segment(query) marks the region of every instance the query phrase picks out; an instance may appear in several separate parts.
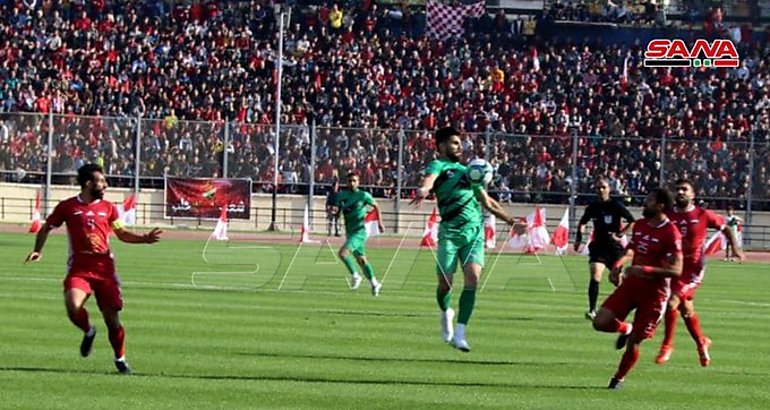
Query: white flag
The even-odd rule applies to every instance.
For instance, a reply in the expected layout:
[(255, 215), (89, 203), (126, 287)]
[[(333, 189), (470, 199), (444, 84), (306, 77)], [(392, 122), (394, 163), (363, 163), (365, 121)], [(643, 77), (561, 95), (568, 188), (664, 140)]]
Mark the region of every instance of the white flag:
[(212, 234), (217, 240), (230, 240), (227, 236), (227, 207), (223, 205), (220, 217), (217, 222), (217, 224)]

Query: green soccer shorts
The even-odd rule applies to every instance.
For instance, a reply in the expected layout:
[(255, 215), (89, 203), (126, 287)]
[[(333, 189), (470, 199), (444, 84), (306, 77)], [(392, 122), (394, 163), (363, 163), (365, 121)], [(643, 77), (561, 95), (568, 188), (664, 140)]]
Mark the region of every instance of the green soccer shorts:
[(365, 256), (366, 252), (365, 245), (367, 238), (366, 230), (362, 230), (346, 235), (346, 241), (344, 247), (347, 249), (357, 257), (361, 257)]
[(472, 263), (479, 264), (483, 269), (484, 263), (484, 247), (485, 243), (482, 229), (479, 226), (477, 229), (469, 230), (465, 230), (460, 234), (444, 235), (440, 232), (438, 241), (437, 262), (437, 275), (454, 274), (459, 261), (461, 266)]

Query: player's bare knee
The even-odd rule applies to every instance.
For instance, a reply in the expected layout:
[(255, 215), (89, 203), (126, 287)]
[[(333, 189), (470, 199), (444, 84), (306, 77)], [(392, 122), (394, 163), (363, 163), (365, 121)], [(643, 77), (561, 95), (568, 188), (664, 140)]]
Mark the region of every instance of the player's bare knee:
[(440, 291), (445, 292), (451, 290), (452, 284), (452, 277), (448, 275), (439, 275), (438, 281), (438, 285), (437, 286)]
[(341, 258), (345, 258), (349, 253), (348, 249), (343, 247), (338, 252), (338, 256)]
[(110, 330), (116, 330), (122, 326), (120, 321), (118, 312), (116, 310), (108, 309), (104, 309), (102, 312), (105, 324)]
[(368, 262), (367, 258), (362, 256), (363, 257), (358, 257), (356, 258), (359, 265), (363, 267), (364, 266), (368, 263)]
[(689, 318), (691, 317), (695, 314), (694, 307), (691, 302), (687, 303), (686, 301), (685, 303), (681, 303), (679, 306), (679, 310), (683, 318)]

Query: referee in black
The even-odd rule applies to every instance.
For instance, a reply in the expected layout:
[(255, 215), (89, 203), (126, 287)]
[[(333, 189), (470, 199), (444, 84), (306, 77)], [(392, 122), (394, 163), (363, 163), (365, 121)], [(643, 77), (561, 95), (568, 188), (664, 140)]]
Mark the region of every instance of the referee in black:
[[(588, 205), (585, 209), (584, 213), (579, 222), (574, 245), (575, 252), (579, 251), (585, 227), (589, 220), (593, 223), (593, 238), (588, 245), (590, 257), (589, 264), (591, 277), (588, 290), (589, 308), (585, 315), (587, 319), (594, 320), (596, 309), (596, 305), (599, 293), (599, 285), (605, 268), (611, 269), (615, 263), (623, 254), (621, 239), (626, 232), (630, 232), (635, 218), (626, 207), (620, 203), (611, 199), (609, 182), (601, 176), (596, 182), (597, 201)], [(621, 218), (627, 222), (625, 227), (621, 232)]]

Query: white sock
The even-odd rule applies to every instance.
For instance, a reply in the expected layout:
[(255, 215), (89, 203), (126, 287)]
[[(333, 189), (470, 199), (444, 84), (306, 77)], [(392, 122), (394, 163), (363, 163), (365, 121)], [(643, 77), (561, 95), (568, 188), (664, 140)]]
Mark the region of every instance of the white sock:
[(630, 335), (633, 331), (633, 325), (629, 323), (628, 329), (626, 333), (624, 334), (626, 335)]
[(377, 287), (379, 285), (379, 281), (374, 277), (371, 279), (371, 283), (372, 287)]
[(86, 336), (89, 337), (93, 337), (96, 331), (94, 326), (91, 326), (88, 332), (86, 332)]
[(120, 358), (114, 358), (115, 362), (124, 362), (126, 361), (125, 356), (121, 356)]
[(464, 339), (464, 335), (466, 326), (467, 325), (458, 323), (455, 329), (455, 338), (462, 339)]

